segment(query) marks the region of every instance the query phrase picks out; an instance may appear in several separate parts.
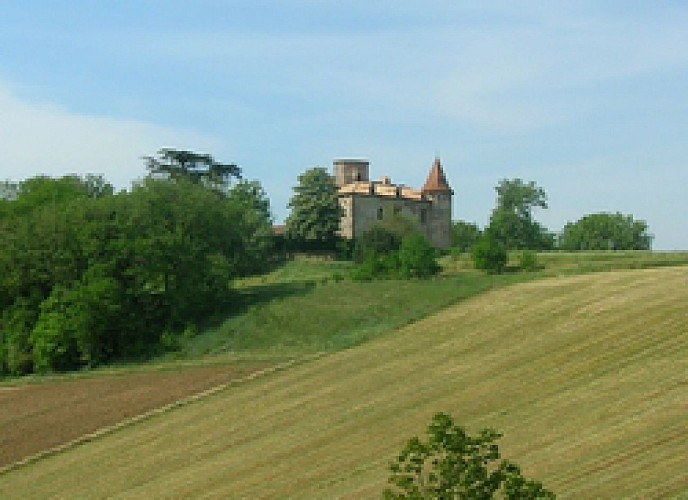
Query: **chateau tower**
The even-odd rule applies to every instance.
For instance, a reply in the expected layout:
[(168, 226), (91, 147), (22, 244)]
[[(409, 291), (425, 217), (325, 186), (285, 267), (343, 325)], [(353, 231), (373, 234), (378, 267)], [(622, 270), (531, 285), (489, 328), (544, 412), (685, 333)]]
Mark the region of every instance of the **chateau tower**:
[(362, 181), (369, 181), (369, 163), (367, 160), (349, 159), (338, 159), (333, 162), (336, 186), (340, 187), (352, 183)]
[(424, 197), (431, 202), (431, 209), (429, 215), (429, 225), (428, 229), (430, 241), (434, 242), (438, 247), (447, 248), (451, 245), (451, 224), (452, 198), (453, 192), (448, 183), (439, 158), (436, 158), (432, 166), (427, 179), (421, 191)]

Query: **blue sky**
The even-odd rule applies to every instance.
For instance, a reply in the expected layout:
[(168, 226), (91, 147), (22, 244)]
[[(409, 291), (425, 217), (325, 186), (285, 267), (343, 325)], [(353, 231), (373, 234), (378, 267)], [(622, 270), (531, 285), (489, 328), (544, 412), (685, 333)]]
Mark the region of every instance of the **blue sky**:
[(168, 146), (212, 153), (218, 160), (239, 163), (247, 178), (260, 180), (270, 196), (276, 221), (283, 221), (298, 173), (317, 165), (329, 167), (335, 157), (369, 158), (372, 178), (388, 175), (396, 182), (420, 187), (436, 154), (440, 156), (455, 194), (454, 217), (485, 225), (495, 202), (494, 186), (503, 178), (534, 180), (548, 192), (550, 209), (537, 211), (536, 218), (554, 231), (590, 212), (619, 211), (647, 221), (655, 236), (654, 249), (688, 249), (688, 3), (681, 1), (456, 1), (218, 0), (172, 1), (0, 0), (0, 180), (18, 180), (38, 174), (101, 173), (122, 189), (146, 173), (140, 157)]

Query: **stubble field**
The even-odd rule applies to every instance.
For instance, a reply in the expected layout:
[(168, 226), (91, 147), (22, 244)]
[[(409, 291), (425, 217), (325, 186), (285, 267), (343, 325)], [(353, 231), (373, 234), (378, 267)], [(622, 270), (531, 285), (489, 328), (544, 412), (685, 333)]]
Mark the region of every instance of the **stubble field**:
[(526, 475), (539, 479), (562, 498), (624, 498), (677, 497), (688, 492), (688, 307), (688, 267), (625, 271), (542, 280), (491, 291), (362, 345), (230, 387), (219, 393), (0, 475), (0, 498), (174, 497), (259, 498), (376, 498), (385, 486), (387, 466), (410, 436), (422, 433), (434, 412), (446, 411), (471, 431), (490, 426), (504, 433), (500, 448), (505, 456), (521, 464)]

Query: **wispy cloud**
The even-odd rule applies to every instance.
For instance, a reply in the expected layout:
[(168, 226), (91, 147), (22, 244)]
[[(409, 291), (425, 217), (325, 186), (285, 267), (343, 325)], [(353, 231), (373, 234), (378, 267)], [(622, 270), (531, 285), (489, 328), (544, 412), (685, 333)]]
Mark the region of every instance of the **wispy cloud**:
[(7, 85), (0, 84), (0, 136), (2, 143), (0, 150), (0, 179), (19, 180), (39, 174), (58, 176), (70, 173), (82, 174), (89, 173), (102, 174), (119, 188), (129, 187), (131, 180), (145, 176), (144, 163), (139, 159), (142, 155), (155, 153), (160, 147), (171, 146), (205, 148), (209, 151), (217, 150), (219, 141), (199, 133), (173, 129), (137, 121), (120, 120), (104, 117), (80, 115), (51, 104), (28, 102), (17, 97)]
[[(426, 20), (410, 27), (393, 15), (386, 29), (327, 33), (318, 28), (310, 32), (232, 32), (201, 30), (145, 34), (134, 40), (129, 50), (145, 55), (150, 61), (161, 60), (201, 72), (207, 71), (228, 82), (228, 95), (246, 99), (254, 96), (267, 102), (289, 96), (320, 103), (320, 114), (331, 115), (335, 105), (344, 113), (359, 109), (391, 120), (432, 116), (501, 131), (521, 132), (545, 127), (575, 118), (585, 112), (579, 105), (561, 104), (572, 90), (606, 85), (613, 87), (618, 82), (687, 66), (688, 53), (676, 48), (688, 45), (685, 13), (651, 17), (644, 22), (604, 12), (592, 16), (588, 10), (546, 8), (536, 2), (512, 15), (509, 25), (498, 22), (506, 13), (487, 7), (480, 13), (489, 20), (470, 25), (461, 19), (467, 12), (451, 9), (444, 20), (432, 19), (432, 6), (413, 10), (406, 3), (402, 13)], [(369, 7), (376, 16), (380, 9)]]

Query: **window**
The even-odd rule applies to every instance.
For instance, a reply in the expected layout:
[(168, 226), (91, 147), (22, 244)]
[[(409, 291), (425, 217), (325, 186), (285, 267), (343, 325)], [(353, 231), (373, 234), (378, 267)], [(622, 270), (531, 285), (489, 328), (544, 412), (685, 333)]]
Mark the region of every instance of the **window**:
[(427, 209), (424, 209), (424, 208), (420, 210), (420, 223), (422, 224), (426, 224), (427, 220)]
[(384, 215), (383, 208), (381, 207), (379, 207), (377, 211), (377, 218), (378, 220), (382, 220), (383, 218), (383, 213)]

